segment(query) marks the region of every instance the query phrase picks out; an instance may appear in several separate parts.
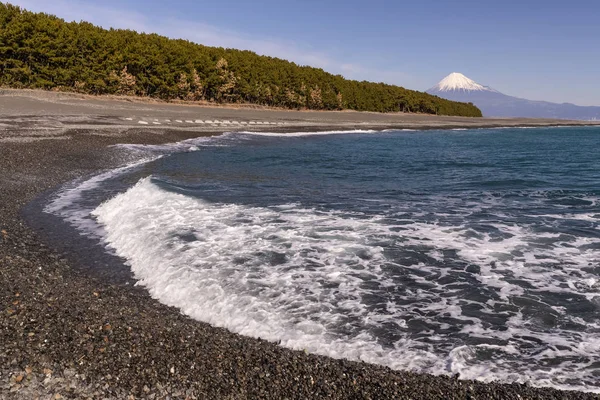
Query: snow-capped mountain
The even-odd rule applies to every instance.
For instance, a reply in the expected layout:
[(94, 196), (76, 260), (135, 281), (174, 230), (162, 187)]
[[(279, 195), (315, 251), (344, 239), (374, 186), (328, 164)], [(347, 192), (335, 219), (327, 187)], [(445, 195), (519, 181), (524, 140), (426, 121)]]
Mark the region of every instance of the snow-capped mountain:
[(435, 86), (427, 91), (427, 93), (455, 101), (470, 102), (480, 108), (484, 116), (491, 117), (522, 117), (591, 120), (600, 120), (600, 107), (579, 106), (568, 103), (561, 104), (542, 101), (535, 101), (509, 96), (487, 86), (482, 85), (472, 80), (460, 73), (454, 72), (444, 78)]
[(496, 92), (496, 91), (488, 87), (481, 85), (460, 73), (454, 72), (447, 76), (434, 87), (430, 89), (430, 91), (449, 92), (458, 92), (481, 91), (489, 91)]

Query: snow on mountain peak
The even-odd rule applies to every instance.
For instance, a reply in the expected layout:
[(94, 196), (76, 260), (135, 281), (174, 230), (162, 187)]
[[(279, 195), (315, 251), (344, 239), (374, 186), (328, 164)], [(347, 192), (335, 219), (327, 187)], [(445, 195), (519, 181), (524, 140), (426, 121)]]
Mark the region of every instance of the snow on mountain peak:
[(481, 85), (470, 79), (461, 73), (453, 72), (440, 81), (432, 90), (444, 92), (451, 91), (495, 91), (487, 87)]

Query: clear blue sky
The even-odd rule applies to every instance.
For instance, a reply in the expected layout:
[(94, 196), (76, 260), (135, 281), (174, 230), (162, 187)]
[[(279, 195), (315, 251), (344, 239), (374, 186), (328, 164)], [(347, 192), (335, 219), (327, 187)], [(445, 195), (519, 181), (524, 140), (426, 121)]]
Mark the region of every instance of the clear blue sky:
[(86, 20), (105, 27), (127, 28), (185, 38), (203, 44), (246, 49), (311, 65), (351, 78), (386, 82), (424, 91), (452, 72), (461, 72), (480, 83), (511, 95), (532, 99), (600, 106), (600, 1), (596, 0), (520, 0), (491, 1), (487, 0), (371, 1), (346, 0), (259, 1), (153, 0), (7, 0), (28, 9), (52, 13), (68, 20)]

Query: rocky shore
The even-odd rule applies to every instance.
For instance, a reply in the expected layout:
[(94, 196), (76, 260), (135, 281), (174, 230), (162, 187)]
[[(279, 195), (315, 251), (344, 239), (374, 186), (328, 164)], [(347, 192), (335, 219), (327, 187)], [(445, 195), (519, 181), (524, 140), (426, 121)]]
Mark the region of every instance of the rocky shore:
[[(0, 399), (107, 399), (243, 399), (247, 398), (288, 399), (326, 398), (360, 399), (592, 399), (599, 395), (514, 384), (491, 384), (396, 371), (381, 366), (328, 358), (285, 349), (269, 342), (241, 336), (195, 321), (152, 299), (143, 289), (88, 273), (85, 266), (75, 264), (68, 254), (60, 253), (44, 244), (43, 234), (28, 227), (21, 214), (24, 206), (43, 193), (73, 179), (123, 164), (128, 156), (109, 145), (120, 143), (159, 144), (241, 128), (247, 129), (276, 130), (328, 129), (362, 129), (434, 127), (470, 127), (477, 123), (502, 124), (498, 121), (441, 119), (436, 117), (347, 113), (302, 113), (298, 112), (156, 105), (73, 97), (51, 93), (9, 91), (0, 96)], [(559, 121), (521, 121), (520, 125), (564, 123)]]

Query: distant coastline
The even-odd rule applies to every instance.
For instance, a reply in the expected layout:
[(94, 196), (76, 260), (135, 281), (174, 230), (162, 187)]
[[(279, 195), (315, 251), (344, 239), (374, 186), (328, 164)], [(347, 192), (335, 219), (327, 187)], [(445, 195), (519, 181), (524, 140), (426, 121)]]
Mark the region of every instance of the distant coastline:
[[(188, 135), (245, 130), (265, 130), (265, 125), (272, 131), (283, 132), (336, 130), (366, 130), (411, 129), (418, 130), (529, 127), (552, 126), (600, 126), (600, 121), (575, 121), (551, 119), (516, 118), (480, 118), (449, 116), (440, 116), (417, 113), (382, 113), (374, 112), (307, 110), (292, 110), (266, 106), (173, 102), (143, 97), (103, 95), (91, 95), (68, 92), (27, 89), (0, 88), (0, 107), (5, 115), (42, 115), (57, 119), (62, 115), (80, 115), (91, 120), (99, 117), (111, 119), (122, 128), (134, 128), (150, 130), (163, 129), (184, 130)], [(64, 133), (68, 127), (55, 120), (56, 132)], [(52, 129), (46, 129), (41, 137), (50, 138), (54, 136)], [(1, 135), (0, 141), (13, 140)], [(259, 124), (254, 122), (269, 122), (269, 124)]]

